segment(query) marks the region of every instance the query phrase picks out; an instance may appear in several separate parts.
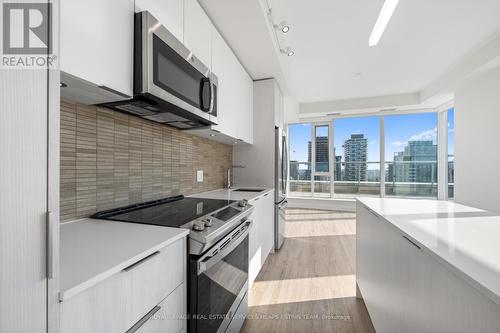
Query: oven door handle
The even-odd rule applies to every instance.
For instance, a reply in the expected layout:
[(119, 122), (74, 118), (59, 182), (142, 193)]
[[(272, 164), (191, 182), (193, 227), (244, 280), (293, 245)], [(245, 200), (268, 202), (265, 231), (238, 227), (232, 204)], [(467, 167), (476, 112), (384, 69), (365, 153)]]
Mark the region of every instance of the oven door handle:
[(214, 256), (210, 256), (208, 255), (199, 259), (198, 262), (198, 269), (197, 276), (209, 269), (227, 255), (231, 252), (239, 245), (243, 242), (245, 238), (249, 233), (252, 222), (250, 219), (245, 222), (245, 228), (236, 239), (234, 239)]

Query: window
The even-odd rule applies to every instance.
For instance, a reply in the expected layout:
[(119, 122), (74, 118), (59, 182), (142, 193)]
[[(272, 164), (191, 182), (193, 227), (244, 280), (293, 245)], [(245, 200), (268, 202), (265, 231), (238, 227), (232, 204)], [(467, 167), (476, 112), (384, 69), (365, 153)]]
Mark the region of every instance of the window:
[(289, 145), (290, 149), (289, 188), (290, 195), (296, 197), (312, 197), (311, 178), (311, 170), (312, 165), (311, 160), (311, 142), (312, 124), (297, 124), (289, 125)]
[(335, 197), (353, 197), (359, 195), (380, 195), (380, 117), (364, 117), (360, 118), (350, 118), (338, 119), (334, 121), (334, 189)]
[(390, 196), (431, 197), (437, 197), (437, 113), (423, 113), (419, 114), (385, 116), (385, 195)]
[(454, 198), (454, 127), (455, 129), (454, 122), (454, 109), (449, 109), (447, 113), (448, 123), (448, 173), (447, 171), (448, 179), (447, 178), (448, 185), (448, 198)]
[[(335, 119), (329, 123), (309, 123), (289, 125), (290, 163), (289, 196), (294, 197), (351, 198), (358, 196), (399, 196), (436, 198), (440, 198), (454, 198), (454, 109), (439, 111), (439, 127), (437, 112), (344, 118)], [(443, 145), (438, 148), (438, 127), (440, 136), (448, 140), (447, 151)], [(438, 170), (438, 159), (442, 163)], [(446, 132), (446, 118), (449, 126)]]
[(330, 124), (318, 124), (314, 126), (314, 159), (310, 155), (308, 160), (314, 160), (313, 190), (313, 197), (329, 198), (331, 197), (330, 152), (330, 136), (329, 132), (330, 128)]

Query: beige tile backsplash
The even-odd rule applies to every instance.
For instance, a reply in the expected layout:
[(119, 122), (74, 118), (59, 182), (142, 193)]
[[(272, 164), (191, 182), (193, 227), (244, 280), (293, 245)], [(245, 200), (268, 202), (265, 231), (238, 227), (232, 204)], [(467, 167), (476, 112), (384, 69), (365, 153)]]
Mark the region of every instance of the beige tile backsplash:
[[(194, 136), (170, 127), (96, 106), (88, 106), (65, 100), (61, 100), (61, 108), (60, 215), (62, 221), (89, 216), (98, 211), (178, 194), (187, 195), (224, 187), (227, 169), (232, 165), (232, 147), (209, 140)], [(196, 170), (204, 170), (204, 182), (196, 183)]]

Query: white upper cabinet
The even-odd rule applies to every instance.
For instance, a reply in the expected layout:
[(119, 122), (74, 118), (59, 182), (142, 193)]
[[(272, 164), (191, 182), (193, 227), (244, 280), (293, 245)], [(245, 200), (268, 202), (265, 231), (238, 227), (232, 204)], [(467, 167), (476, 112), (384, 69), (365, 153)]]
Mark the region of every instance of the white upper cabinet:
[(133, 58), (134, 0), (89, 0), (85, 1), (77, 0), (65, 0), (61, 2), (60, 55), (60, 65), (62, 71), (90, 82), (105, 89), (111, 89), (119, 93), (132, 96), (133, 92)]
[(196, 0), (185, 0), (184, 25), (184, 43), (189, 50), (209, 68), (212, 66), (212, 34), (213, 26), (210, 20), (202, 8)]
[(236, 138), (238, 133), (237, 122), (237, 117), (233, 109), (236, 98), (235, 94), (236, 88), (234, 84), (235, 77), (233, 68), (235, 67), (236, 60), (234, 55), (231, 50), (217, 30), (214, 29), (213, 37), (212, 52), (213, 61), (212, 64), (212, 71), (218, 76), (218, 119), (219, 125), (215, 126), (214, 128), (224, 134)]
[(212, 70), (218, 77), (219, 82), (218, 87), (218, 117), (219, 125), (214, 128), (222, 133), (244, 142), (249, 143), (253, 143), (253, 82), (232, 51), (220, 34), (214, 28), (212, 42)]
[(95, 104), (124, 99), (133, 95), (133, 59), (134, 13), (147, 10), (180, 41), (218, 77), (218, 117), (219, 125), (212, 127), (227, 136), (227, 143), (235, 141), (253, 143), (253, 81), (223, 38), (216, 29), (203, 9), (196, 0), (90, 0), (86, 1), (74, 0), (66, 0), (61, 3), (61, 59), (62, 81), (68, 86), (61, 90), (63, 97), (75, 100), (87, 104)]
[(183, 26), (184, 22), (184, 0), (135, 0), (135, 12), (148, 11), (172, 33), (179, 41), (183, 42), (184, 36), (184, 30)]

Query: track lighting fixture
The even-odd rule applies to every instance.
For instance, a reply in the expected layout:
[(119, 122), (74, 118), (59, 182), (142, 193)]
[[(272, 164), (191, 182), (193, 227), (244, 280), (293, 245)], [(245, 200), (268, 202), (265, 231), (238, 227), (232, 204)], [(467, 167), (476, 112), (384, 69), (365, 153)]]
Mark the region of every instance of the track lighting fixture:
[(286, 54), (288, 56), (293, 56), (295, 53), (293, 49), (294, 48), (288, 47), (284, 48), (286, 49), (280, 49), (280, 51), (282, 54)]
[(278, 24), (273, 24), (273, 25), (275, 29), (284, 33), (286, 33), (290, 31), (290, 27), (286, 21), (283, 21)]

